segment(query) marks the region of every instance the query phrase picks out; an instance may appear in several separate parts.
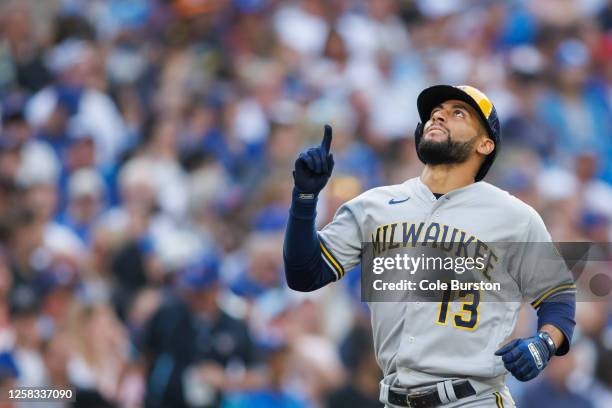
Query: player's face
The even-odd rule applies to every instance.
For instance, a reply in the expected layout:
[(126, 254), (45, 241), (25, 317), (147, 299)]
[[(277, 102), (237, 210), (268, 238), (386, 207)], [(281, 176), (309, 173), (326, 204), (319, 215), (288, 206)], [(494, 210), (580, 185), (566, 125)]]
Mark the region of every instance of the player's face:
[(466, 162), (475, 151), (476, 142), (483, 135), (484, 131), (477, 113), (472, 107), (463, 101), (455, 100), (449, 100), (435, 107), (431, 113), (430, 120), (425, 123), (423, 134), (418, 147), (419, 153), (426, 164), (453, 164)]

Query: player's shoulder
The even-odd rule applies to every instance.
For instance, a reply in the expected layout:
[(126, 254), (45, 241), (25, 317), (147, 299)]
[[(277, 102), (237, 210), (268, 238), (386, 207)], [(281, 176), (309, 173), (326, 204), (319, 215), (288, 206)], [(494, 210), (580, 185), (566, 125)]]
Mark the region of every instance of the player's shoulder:
[(346, 203), (352, 206), (358, 206), (375, 202), (384, 202), (385, 199), (400, 198), (404, 196), (408, 197), (411, 193), (411, 185), (412, 179), (400, 184), (388, 185), (375, 187), (365, 191)]
[(478, 186), (479, 194), (483, 201), (488, 205), (496, 206), (501, 211), (508, 215), (514, 215), (529, 218), (527, 219), (540, 218), (538, 212), (531, 206), (509, 192), (485, 181), (481, 181), (475, 184)]

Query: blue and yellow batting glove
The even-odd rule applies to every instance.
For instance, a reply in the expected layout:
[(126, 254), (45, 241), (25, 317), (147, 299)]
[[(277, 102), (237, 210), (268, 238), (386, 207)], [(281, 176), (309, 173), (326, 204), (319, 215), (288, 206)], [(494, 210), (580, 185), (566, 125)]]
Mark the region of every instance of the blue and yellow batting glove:
[(540, 332), (532, 337), (524, 339), (516, 339), (507, 344), (496, 351), (494, 355), (501, 356), (507, 370), (517, 379), (524, 382), (535, 378), (546, 366), (550, 359), (556, 352), (553, 341), (547, 341), (547, 333)]

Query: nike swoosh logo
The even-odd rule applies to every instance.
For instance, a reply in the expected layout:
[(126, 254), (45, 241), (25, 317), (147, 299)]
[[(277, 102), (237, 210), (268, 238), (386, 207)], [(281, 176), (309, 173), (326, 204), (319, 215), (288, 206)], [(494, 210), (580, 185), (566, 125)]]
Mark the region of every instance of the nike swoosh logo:
[(405, 202), (409, 200), (410, 198), (409, 196), (408, 198), (401, 200), (397, 200), (393, 199), (389, 200), (389, 202), (388, 203), (392, 205), (395, 204), (397, 204)]

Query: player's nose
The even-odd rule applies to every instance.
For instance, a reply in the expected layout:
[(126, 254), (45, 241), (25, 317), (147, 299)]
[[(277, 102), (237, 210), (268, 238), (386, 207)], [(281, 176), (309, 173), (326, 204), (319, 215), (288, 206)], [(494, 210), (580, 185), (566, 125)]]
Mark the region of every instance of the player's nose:
[(444, 123), (446, 120), (446, 114), (443, 109), (438, 109), (432, 113), (431, 116), (431, 120), (435, 122), (438, 121)]

